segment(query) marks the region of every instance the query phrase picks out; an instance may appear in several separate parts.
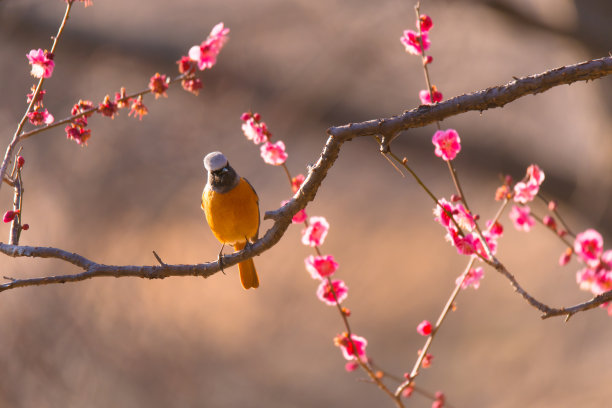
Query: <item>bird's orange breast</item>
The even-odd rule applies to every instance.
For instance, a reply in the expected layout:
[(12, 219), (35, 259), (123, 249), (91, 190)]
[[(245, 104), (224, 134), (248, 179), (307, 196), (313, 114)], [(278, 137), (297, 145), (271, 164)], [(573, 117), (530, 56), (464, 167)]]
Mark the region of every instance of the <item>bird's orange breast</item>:
[(205, 213), (206, 219), (214, 235), (220, 242), (232, 245), (236, 243), (245, 242), (246, 240), (253, 241), (257, 238), (260, 220), (259, 212), (258, 199), (257, 195), (251, 186), (245, 179), (241, 178), (239, 184), (227, 193), (219, 193), (214, 191), (207, 186), (204, 190), (202, 197), (202, 207)]

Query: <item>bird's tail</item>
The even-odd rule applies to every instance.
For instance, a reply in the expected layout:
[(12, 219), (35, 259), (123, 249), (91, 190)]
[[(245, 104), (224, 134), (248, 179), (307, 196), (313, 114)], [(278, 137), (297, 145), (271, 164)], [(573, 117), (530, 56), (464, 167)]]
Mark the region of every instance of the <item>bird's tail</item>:
[[(259, 287), (259, 280), (252, 257), (238, 264), (241, 283), (244, 289), (257, 288)], [(235, 252), (241, 250), (246, 246), (246, 242), (242, 243), (238, 243), (234, 245)]]

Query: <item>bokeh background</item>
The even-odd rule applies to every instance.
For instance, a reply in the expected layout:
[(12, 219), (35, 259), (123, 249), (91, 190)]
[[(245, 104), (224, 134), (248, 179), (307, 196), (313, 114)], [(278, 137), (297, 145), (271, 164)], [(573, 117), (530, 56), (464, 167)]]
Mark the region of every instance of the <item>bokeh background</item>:
[[(59, 247), (107, 264), (155, 264), (153, 249), (168, 263), (198, 263), (215, 260), (219, 247), (204, 221), (198, 202), (205, 180), (201, 159), (208, 151), (221, 150), (258, 191), (263, 213), (291, 196), (283, 170), (262, 163), (258, 149), (241, 135), (239, 115), (249, 109), (261, 113), (275, 137), (287, 143), (289, 169), (296, 175), (318, 158), (329, 126), (394, 115), (418, 105), (418, 91), (425, 87), (419, 59), (406, 54), (398, 40), (403, 30), (414, 27), (414, 2), (394, 0), (127, 1), (95, 0), (92, 7), (75, 6), (56, 56), (55, 74), (46, 83), (45, 105), (59, 120), (78, 99), (100, 100), (124, 86), (131, 92), (145, 88), (154, 72), (176, 74), (175, 62), (222, 20), (232, 31), (215, 67), (202, 75), (205, 86), (198, 98), (172, 86), (166, 98), (144, 100), (151, 113), (139, 122), (122, 111), (116, 119), (91, 118), (92, 137), (85, 148), (67, 140), (61, 128), (36, 136), (23, 143), (25, 196), (24, 219), (32, 228), (23, 234), (21, 244)], [(240, 286), (235, 268), (209, 278), (172, 278), (159, 281), (101, 278), (73, 284), (12, 290), (0, 294), (0, 407), (224, 407), (393, 406), (389, 399), (357, 373), (345, 373), (343, 358), (331, 339), (344, 329), (336, 311), (315, 299), (315, 283), (304, 269), (303, 259), (312, 252), (300, 243), (300, 226), (292, 226), (278, 245), (256, 258), (262, 287), (246, 292)], [(332, 227), (322, 250), (335, 256), (341, 265), (337, 275), (348, 282), (352, 329), (369, 340), (368, 352), (377, 364), (398, 375), (410, 370), (424, 341), (414, 330), (419, 321), (437, 317), (466, 261), (444, 241), (442, 228), (432, 221), (432, 204), (411, 178), (402, 178), (380, 155), (371, 138), (348, 142), (307, 213), (327, 217)], [(608, 370), (612, 359), (612, 322), (603, 309), (576, 315), (567, 324), (560, 319), (540, 320), (539, 313), (524, 302), (501, 276), (488, 269), (479, 291), (465, 290), (432, 347), (433, 366), (423, 371), (417, 383), (430, 391), (443, 390), (453, 407), (603, 407), (612, 399)], [(521, 178), (528, 164), (537, 163), (546, 171), (545, 194), (559, 200), (562, 213), (575, 231), (598, 227), (609, 246), (611, 226), (612, 78), (555, 88), (543, 94), (523, 98), (501, 109), (449, 118), (442, 125), (460, 130), (464, 148), (455, 163), (472, 207), (486, 220), (496, 212), (494, 193), (501, 173)], [(524, 75), (607, 55), (612, 48), (612, 6), (608, 0), (494, 0), (488, 1), (422, 1), (422, 12), (433, 16), (431, 76), (446, 98), (500, 84)], [(64, 11), (63, 1), (0, 0), (0, 129), (7, 144), (25, 108), (25, 95), (33, 82), (25, 55), (32, 48), (49, 48)], [(575, 283), (576, 262), (562, 268), (556, 264), (564, 246), (541, 227), (527, 234), (515, 231), (504, 215), (505, 233), (498, 254), (528, 292), (552, 306), (571, 305), (590, 298)], [(404, 133), (392, 147), (409, 162), (437, 195), (448, 197), (453, 191), (444, 164), (434, 156), (430, 140), (434, 126)], [(2, 275), (18, 278), (79, 272), (70, 265), (55, 260), (1, 258)], [(12, 192), (3, 187), (0, 208), (10, 208)], [(414, 395), (407, 405), (427, 408), (432, 402)]]

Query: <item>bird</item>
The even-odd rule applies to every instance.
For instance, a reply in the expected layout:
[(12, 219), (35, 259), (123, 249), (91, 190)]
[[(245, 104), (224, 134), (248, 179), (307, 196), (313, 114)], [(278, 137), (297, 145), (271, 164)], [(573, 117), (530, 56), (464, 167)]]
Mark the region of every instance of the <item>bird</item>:
[[(218, 151), (207, 154), (204, 158), (204, 166), (208, 173), (207, 182), (203, 190), (201, 206), (204, 211), (207, 222), (214, 236), (223, 244), (218, 259), (219, 265), (223, 271), (222, 252), (226, 244), (233, 246), (235, 251), (239, 251), (257, 240), (259, 234), (260, 216), (258, 195), (250, 183), (244, 178), (239, 176), (235, 170), (231, 167), (225, 155)], [(259, 288), (259, 279), (252, 257), (238, 264), (241, 283), (244, 289)]]

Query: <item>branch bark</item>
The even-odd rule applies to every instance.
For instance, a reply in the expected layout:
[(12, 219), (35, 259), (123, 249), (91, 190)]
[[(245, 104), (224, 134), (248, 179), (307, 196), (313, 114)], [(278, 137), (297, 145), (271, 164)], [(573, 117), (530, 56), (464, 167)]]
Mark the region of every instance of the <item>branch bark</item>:
[[(541, 93), (553, 87), (580, 81), (588, 81), (612, 74), (612, 56), (559, 68), (539, 74), (517, 79), (507, 84), (456, 97), (434, 105), (422, 106), (393, 117), (372, 120), (329, 128), (327, 132), (329, 136), (317, 163), (309, 168), (305, 181), (290, 201), (279, 209), (265, 213), (264, 219), (274, 219), (274, 225), (255, 243), (238, 252), (224, 256), (223, 263), (226, 268), (249, 258), (259, 255), (276, 244), (281, 238), (291, 223), (292, 217), (314, 199), (319, 188), (337, 158), (344, 142), (360, 136), (381, 135), (386, 146), (402, 131), (422, 126), (469, 111), (480, 111), (503, 106), (525, 95)], [(125, 277), (137, 277), (151, 279), (160, 279), (172, 276), (196, 276), (209, 277), (220, 270), (217, 262), (188, 265), (179, 264), (175, 265), (165, 264), (152, 266), (118, 265), (99, 264), (80, 255), (56, 248), (11, 245), (0, 243), (0, 252), (13, 257), (53, 258), (63, 260), (83, 269), (82, 273), (27, 279), (14, 279), (0, 286), (0, 291), (21, 287), (80, 281), (102, 276)], [(544, 312), (543, 318), (561, 315), (570, 316), (577, 312), (593, 308), (612, 299), (612, 292), (607, 292), (585, 303), (568, 308), (554, 309), (535, 301), (528, 294), (527, 301)]]

